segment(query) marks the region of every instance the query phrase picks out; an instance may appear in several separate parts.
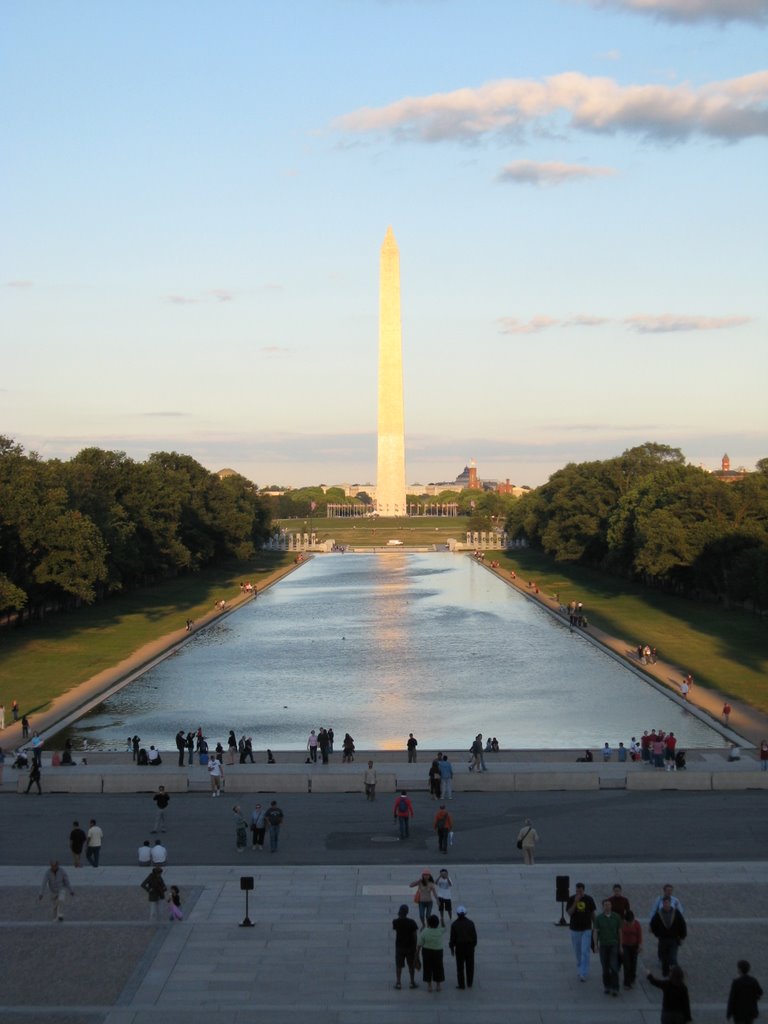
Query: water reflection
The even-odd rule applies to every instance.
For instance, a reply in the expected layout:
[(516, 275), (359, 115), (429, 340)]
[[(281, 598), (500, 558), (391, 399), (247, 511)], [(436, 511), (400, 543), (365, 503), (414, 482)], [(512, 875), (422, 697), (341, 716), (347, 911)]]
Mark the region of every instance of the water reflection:
[(145, 743), (169, 748), (177, 730), (202, 728), (211, 739), (224, 741), (229, 729), (252, 736), (256, 749), (303, 749), (310, 728), (333, 726), (339, 740), (349, 730), (359, 748), (401, 748), (412, 730), (423, 748), (467, 748), (476, 732), (497, 736), (502, 747), (545, 748), (614, 745), (653, 726), (675, 731), (682, 746), (721, 747), (722, 739), (714, 732), (467, 558), (445, 554), (388, 553), (318, 557), (229, 618), (192, 637), (177, 657), (170, 658), (101, 705), (68, 731), (76, 741), (122, 749), (127, 735), (137, 732)]

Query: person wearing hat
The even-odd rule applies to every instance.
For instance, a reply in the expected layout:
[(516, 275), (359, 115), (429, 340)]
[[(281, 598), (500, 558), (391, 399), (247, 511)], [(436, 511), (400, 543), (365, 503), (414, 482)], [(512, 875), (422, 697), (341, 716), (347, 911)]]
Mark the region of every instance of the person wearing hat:
[(409, 905), (403, 904), (399, 908), (397, 917), (392, 921), (392, 929), (396, 932), (395, 948), (396, 978), (395, 989), (402, 989), (401, 978), (403, 966), (407, 965), (410, 977), (410, 989), (418, 988), (414, 974), (416, 961), (418, 926), (415, 920), (409, 917)]
[(455, 957), (457, 974), (457, 989), (472, 988), (474, 977), (474, 962), (475, 948), (477, 944), (477, 933), (474, 923), (466, 916), (467, 912), (465, 905), (459, 905), (456, 911), (457, 917), (451, 926), (449, 940), (449, 947), (451, 955)]

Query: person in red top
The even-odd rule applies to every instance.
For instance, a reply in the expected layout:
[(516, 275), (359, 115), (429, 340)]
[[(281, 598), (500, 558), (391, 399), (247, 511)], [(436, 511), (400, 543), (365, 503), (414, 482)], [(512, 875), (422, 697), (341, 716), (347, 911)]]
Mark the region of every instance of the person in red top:
[(624, 979), (623, 984), (624, 989), (630, 989), (634, 986), (636, 979), (636, 972), (639, 953), (642, 946), (642, 929), (640, 923), (636, 920), (632, 911), (628, 910), (624, 918), (620, 932), (620, 940), (622, 953), (623, 975)]
[(722, 712), (722, 716), (725, 723), (727, 726), (729, 723), (729, 719), (732, 709), (731, 705), (726, 701), (723, 706)]
[(625, 919), (627, 914), (630, 910), (630, 902), (623, 894), (621, 884), (613, 884), (611, 896), (607, 898), (611, 904), (611, 910), (615, 913), (623, 920)]
[(675, 771), (675, 754), (677, 739), (674, 734), (674, 732), (670, 732), (665, 739), (665, 759), (667, 763), (668, 770)]
[(393, 816), (399, 827), (399, 835), (400, 841), (409, 837), (409, 824), (410, 818), (414, 817), (414, 808), (405, 790), (402, 790), (400, 795), (396, 798), (393, 810)]

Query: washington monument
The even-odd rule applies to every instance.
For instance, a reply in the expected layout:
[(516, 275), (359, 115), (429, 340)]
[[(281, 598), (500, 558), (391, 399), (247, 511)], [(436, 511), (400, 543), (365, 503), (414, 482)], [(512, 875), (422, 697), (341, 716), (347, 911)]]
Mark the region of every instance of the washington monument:
[(395, 516), (407, 516), (405, 481), (405, 460), (402, 343), (400, 300), (399, 250), (391, 227), (388, 227), (381, 249), (380, 261), (379, 359), (378, 372), (378, 450), (375, 506), (380, 515)]

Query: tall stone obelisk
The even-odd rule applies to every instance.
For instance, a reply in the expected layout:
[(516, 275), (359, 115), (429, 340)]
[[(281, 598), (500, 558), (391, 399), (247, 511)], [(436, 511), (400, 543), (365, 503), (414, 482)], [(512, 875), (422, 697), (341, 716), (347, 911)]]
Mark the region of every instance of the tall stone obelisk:
[(378, 450), (375, 506), (380, 515), (406, 516), (404, 419), (399, 250), (391, 227), (388, 227), (381, 249), (380, 266), (379, 348), (378, 385)]

